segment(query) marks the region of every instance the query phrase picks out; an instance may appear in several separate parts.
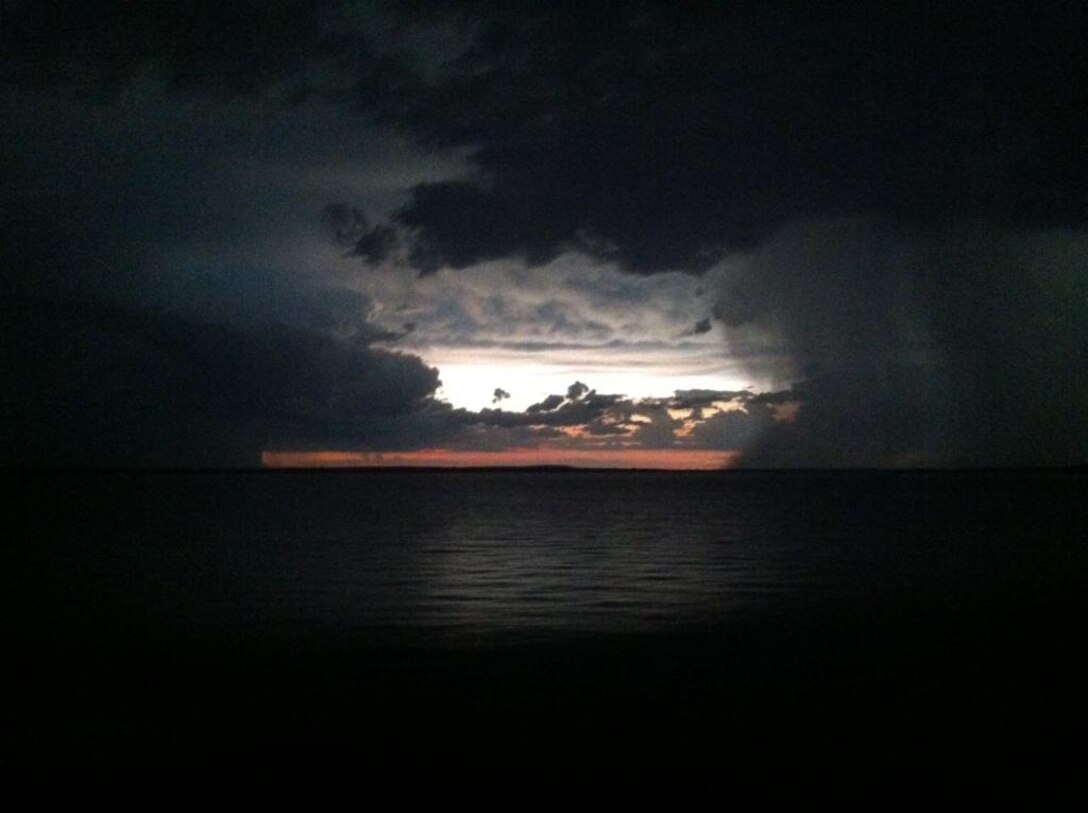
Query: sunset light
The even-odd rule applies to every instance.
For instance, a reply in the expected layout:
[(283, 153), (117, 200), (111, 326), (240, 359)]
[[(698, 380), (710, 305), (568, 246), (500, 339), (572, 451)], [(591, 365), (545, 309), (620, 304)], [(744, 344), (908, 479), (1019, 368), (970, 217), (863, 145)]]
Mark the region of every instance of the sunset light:
[(727, 468), (735, 461), (738, 453), (706, 450), (600, 449), (536, 449), (517, 448), (500, 451), (465, 451), (442, 449), (381, 453), (338, 451), (266, 451), (262, 453), (262, 464), (267, 468), (352, 468), (427, 467), (450, 468), (560, 466), (580, 468), (684, 470), (713, 470)]

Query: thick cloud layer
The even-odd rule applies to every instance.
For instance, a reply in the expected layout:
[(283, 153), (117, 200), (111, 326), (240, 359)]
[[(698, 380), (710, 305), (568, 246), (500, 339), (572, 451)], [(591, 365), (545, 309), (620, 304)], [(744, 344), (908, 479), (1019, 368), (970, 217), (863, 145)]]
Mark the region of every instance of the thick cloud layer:
[(21, 465), (257, 465), (261, 450), (270, 444), (350, 437), (354, 443), (380, 442), (382, 420), (416, 411), (429, 399), (439, 384), (437, 371), (424, 365), (417, 357), (373, 349), (356, 341), (336, 341), (317, 333), (275, 325), (249, 331), (128, 307), (50, 301), (9, 299), (5, 302), (0, 374), (5, 382), (2, 424), (5, 463)]
[(925, 9), (861, 3), (839, 13), (807, 12), (795, 4), (636, 4), (536, 5), (532, 9), (471, 5), (482, 32), (436, 82), (420, 83), (377, 111), (437, 143), (473, 145), (479, 178), (421, 185), (396, 220), (411, 232), (413, 262), (425, 272), (512, 255), (543, 264), (569, 245), (637, 272), (708, 268), (727, 250), (751, 247), (794, 218), (875, 212), (907, 221), (929, 222), (967, 216), (1048, 226), (1084, 221), (1080, 193), (1088, 176), (1083, 152), (1086, 63), (1083, 48), (1083, 15), (1041, 14), (1034, 8)]
[[(854, 4), (847, 9), (808, 11), (795, 4), (547, 4), (326, 2), (250, 3), (135, 4), (96, 0), (75, 4), (12, 2), (1, 8), (3, 100), (0, 263), (5, 266), (8, 445), (20, 460), (55, 454), (66, 460), (189, 460), (204, 445), (209, 458), (240, 460), (270, 440), (415, 448), (437, 441), (480, 447), (550, 438), (745, 449), (748, 465), (975, 465), (1084, 462), (1088, 212), (1086, 16), (1071, 7)], [(520, 342), (573, 347), (718, 341), (769, 392), (636, 401), (579, 388), (542, 398), (526, 412), (456, 410), (433, 400), (438, 375), (418, 359), (375, 349), (383, 341), (419, 350), (438, 335), (469, 348)], [(328, 253), (356, 268), (407, 266), (451, 296), (435, 307), (376, 299), (306, 274), (321, 240)], [(411, 171), (391, 167), (387, 131), (412, 140)], [(550, 283), (498, 290), (519, 272), (493, 269), (534, 266)], [(625, 312), (667, 291), (670, 311), (655, 320)], [(498, 403), (509, 381), (486, 385)], [(141, 405), (122, 422), (123, 403)]]
[[(478, 450), (529, 447), (621, 449), (738, 449), (773, 423), (761, 397), (748, 392), (689, 391), (660, 399), (630, 399), (618, 394), (601, 394), (579, 381), (523, 411), (457, 409), (434, 399), (439, 373), (413, 356), (371, 348), (358, 336), (340, 340), (311, 330), (275, 325), (241, 328), (183, 318), (160, 311), (90, 302), (8, 298), (4, 304), (0, 375), (6, 384), (0, 410), (0, 445), (7, 465), (255, 466), (266, 449), (360, 449), (382, 451), (439, 448)], [(687, 412), (688, 421), (669, 410)]]
[(778, 373), (806, 382), (798, 394), (805, 404), (797, 419), (761, 436), (744, 458), (748, 465), (1010, 465), (1078, 463), (1088, 457), (1088, 426), (1083, 417), (1088, 398), (1088, 322), (1083, 317), (1088, 301), (1088, 233), (1009, 231), (978, 223), (955, 223), (923, 229), (902, 227), (870, 219), (806, 222), (784, 230), (759, 250), (730, 266), (720, 277), (716, 313), (733, 341), (772, 337), (789, 351), (782, 356), (749, 359), (750, 365), (772, 364)]
[[(971, 217), (1052, 226), (1084, 222), (1086, 84), (1085, 17), (1072, 9), (1043, 13), (1029, 3), (990, 6), (858, 4), (833, 12), (808, 11), (794, 3), (386, 4), (279, 3), (275, 15), (252, 3), (139, 4), (90, 2), (59, 10), (46, 3), (7, 4), (2, 28), (20, 33), (3, 58), (8, 76), (26, 83), (59, 82), (101, 89), (150, 69), (177, 87), (235, 95), (272, 90), (286, 101), (315, 95), (364, 110), (432, 145), (469, 147), (478, 173), (470, 179), (420, 184), (393, 220), (408, 238), (410, 261), (425, 273), (508, 256), (544, 264), (571, 246), (639, 272), (708, 268), (728, 250), (750, 247), (791, 219), (874, 212), (911, 221)], [(368, 260), (380, 260), (392, 247), (387, 231), (375, 231), (358, 249)]]
[[(3, 63), (11, 78), (30, 84), (65, 83), (93, 92), (112, 91), (150, 64), (162, 71), (173, 86), (233, 94), (255, 92), (273, 83), (303, 75), (318, 57), (349, 48), (348, 40), (338, 40), (325, 28), (320, 12), (324, 3), (313, 0), (286, 0), (276, 3), (273, 14), (268, 4), (251, 0), (227, 3), (211, 2), (176, 3), (154, 2), (132, 4), (115, 0), (88, 0), (75, 3), (44, 3), (16, 0), (3, 4), (0, 26), (12, 35)], [(306, 83), (298, 82), (298, 91), (305, 91)]]

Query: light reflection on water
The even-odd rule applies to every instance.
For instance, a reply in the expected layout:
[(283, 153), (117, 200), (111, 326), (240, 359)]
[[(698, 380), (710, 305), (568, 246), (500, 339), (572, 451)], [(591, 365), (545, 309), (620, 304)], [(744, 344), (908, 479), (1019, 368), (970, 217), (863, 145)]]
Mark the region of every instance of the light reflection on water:
[[(261, 603), (317, 619), (323, 624), (414, 626), (453, 635), (571, 631), (642, 631), (675, 624), (700, 622), (748, 604), (768, 605), (795, 594), (806, 578), (798, 540), (767, 535), (760, 503), (740, 493), (730, 499), (706, 490), (710, 481), (686, 480), (663, 489), (663, 480), (650, 477), (474, 474), (462, 480), (442, 479), (417, 507), (411, 520), (393, 516), (377, 527), (350, 529), (307, 547), (289, 546), (286, 553), (297, 561), (277, 566), (279, 595), (267, 594)], [(368, 503), (372, 498), (364, 489), (354, 496)]]
[(693, 523), (678, 504), (670, 509), (627, 511), (607, 503), (617, 495), (605, 493), (601, 501), (604, 515), (545, 502), (521, 517), (505, 514), (503, 529), (494, 529), (488, 518), (472, 513), (424, 540), (417, 572), (424, 592), (423, 613), (430, 623), (476, 629), (500, 626), (602, 629), (643, 628), (724, 610), (755, 595), (766, 601), (774, 589), (783, 589), (799, 575), (791, 572), (794, 563), (765, 549), (760, 557), (750, 550), (753, 543), (737, 537), (735, 515), (728, 521)]
[(1068, 510), (1069, 501), (1047, 484), (989, 483), (878, 476), (833, 479), (813, 476), (625, 473), (380, 473), (332, 473), (116, 475), (98, 489), (81, 482), (82, 503), (72, 511), (71, 527), (34, 580), (33, 566), (21, 577), (27, 600), (81, 585), (71, 597), (72, 611), (123, 613), (191, 635), (362, 635), (374, 630), (447, 639), (580, 633), (638, 632), (728, 621), (739, 614), (786, 608), (802, 609), (850, 593), (884, 593), (959, 584), (1006, 569), (1026, 567), (1024, 542), (1039, 529), (1016, 526), (1022, 505), (1054, 498), (1056, 510)]

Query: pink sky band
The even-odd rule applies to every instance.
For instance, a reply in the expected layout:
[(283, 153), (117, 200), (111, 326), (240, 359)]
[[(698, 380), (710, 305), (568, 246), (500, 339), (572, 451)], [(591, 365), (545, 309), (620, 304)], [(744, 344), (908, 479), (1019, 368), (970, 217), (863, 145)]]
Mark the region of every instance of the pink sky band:
[(420, 467), (450, 468), (559, 465), (586, 468), (634, 468), (684, 470), (713, 470), (731, 467), (739, 454), (735, 451), (658, 449), (597, 449), (589, 450), (516, 448), (497, 451), (473, 451), (438, 449), (392, 452), (340, 451), (334, 450), (308, 451), (265, 450), (262, 454), (262, 465), (267, 468)]

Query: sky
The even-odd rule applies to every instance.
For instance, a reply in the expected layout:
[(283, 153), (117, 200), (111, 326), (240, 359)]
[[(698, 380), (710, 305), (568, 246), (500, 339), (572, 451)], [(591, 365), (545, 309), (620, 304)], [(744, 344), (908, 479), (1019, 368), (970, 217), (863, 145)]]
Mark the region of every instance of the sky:
[(555, 465), (664, 467), (936, 467), (1082, 464), (1088, 460), (1088, 52), (1088, 17), (1073, 4), (946, 4), (856, 3), (835, 11), (788, 3), (190, 2), (5, 2), (0, 6), (1, 448), (12, 466)]

